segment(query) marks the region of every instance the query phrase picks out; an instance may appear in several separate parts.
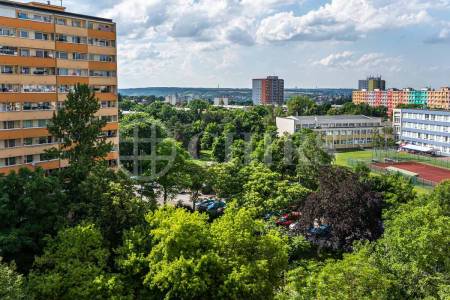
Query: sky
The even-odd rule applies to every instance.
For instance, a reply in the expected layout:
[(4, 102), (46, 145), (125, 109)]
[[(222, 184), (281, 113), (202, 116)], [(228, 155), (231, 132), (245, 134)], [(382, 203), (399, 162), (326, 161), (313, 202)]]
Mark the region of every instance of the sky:
[[(273, 75), (277, 75), (285, 80), (285, 87), (314, 88), (357, 88), (357, 80), (370, 75), (383, 75), (389, 87), (437, 88), (450, 85), (450, 0), (205, 0), (62, 0), (68, 11), (112, 18), (118, 25), (118, 72), (120, 88), (168, 86), (191, 87), (228, 87), (245, 88), (251, 86), (251, 79)], [(59, 0), (52, 0), (52, 4), (59, 4)]]

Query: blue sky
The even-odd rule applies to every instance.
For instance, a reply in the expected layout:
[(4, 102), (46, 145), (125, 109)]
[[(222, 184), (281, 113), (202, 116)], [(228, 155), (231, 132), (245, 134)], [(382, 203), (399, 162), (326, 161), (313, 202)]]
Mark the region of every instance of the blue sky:
[(358, 79), (370, 74), (382, 74), (388, 82), (389, 87), (438, 87), (450, 85), (450, 0), (237, 0), (65, 0), (64, 4), (71, 11), (113, 18), (118, 25), (119, 84), (121, 88), (153, 86), (230, 87), (251, 87), (251, 78), (269, 75), (280, 75), (289, 87), (356, 87)]

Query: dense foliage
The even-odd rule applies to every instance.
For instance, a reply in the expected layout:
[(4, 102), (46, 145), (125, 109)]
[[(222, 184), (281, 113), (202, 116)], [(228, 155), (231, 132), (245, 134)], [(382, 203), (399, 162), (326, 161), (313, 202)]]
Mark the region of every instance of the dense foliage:
[[(5, 299), (364, 299), (448, 299), (450, 295), (450, 263), (448, 252), (450, 241), (450, 182), (444, 182), (428, 194), (417, 195), (409, 181), (397, 175), (375, 176), (362, 165), (353, 170), (335, 166), (332, 155), (324, 147), (320, 136), (309, 130), (278, 137), (274, 123), (275, 117), (285, 113), (278, 108), (255, 106), (247, 109), (229, 110), (213, 107), (204, 101), (192, 101), (188, 107), (179, 109), (152, 99), (149, 105), (124, 103), (137, 113), (124, 115), (121, 121), (121, 156), (125, 157), (122, 170), (108, 169), (101, 160), (103, 140), (100, 123), (85, 127), (87, 143), (74, 152), (65, 153), (74, 163), (69, 168), (48, 174), (39, 169), (32, 171), (24, 169), (0, 178), (0, 298)], [(227, 203), (224, 214), (213, 216), (190, 209), (174, 207), (172, 199), (182, 192), (193, 204), (203, 194), (213, 194)], [(70, 104), (62, 114), (75, 121), (78, 113), (93, 119), (96, 111), (92, 96), (85, 87), (79, 87), (69, 98)], [(339, 113), (332, 108), (319, 107), (306, 97), (292, 99), (287, 108), (294, 114)], [(70, 137), (74, 127), (55, 116), (53, 124), (56, 131)], [(300, 216), (293, 229), (277, 224), (280, 216), (293, 213)], [(366, 108), (344, 105), (341, 109), (349, 113), (365, 113)], [(383, 113), (371, 110), (372, 116)]]

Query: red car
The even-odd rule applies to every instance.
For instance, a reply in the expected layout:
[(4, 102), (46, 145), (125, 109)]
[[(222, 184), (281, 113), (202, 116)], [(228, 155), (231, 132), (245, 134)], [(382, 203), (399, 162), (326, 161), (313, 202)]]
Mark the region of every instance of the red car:
[(291, 212), (281, 216), (276, 222), (276, 225), (287, 227), (301, 218), (301, 212)]

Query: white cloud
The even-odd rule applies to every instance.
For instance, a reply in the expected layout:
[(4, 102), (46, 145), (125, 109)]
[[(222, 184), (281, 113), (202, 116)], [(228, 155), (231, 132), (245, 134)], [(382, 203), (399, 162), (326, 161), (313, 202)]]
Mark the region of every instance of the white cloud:
[(332, 0), (331, 2), (324, 5), (317, 9), (300, 16), (296, 16), (293, 11), (287, 12), (281, 12), (263, 19), (257, 32), (258, 40), (262, 42), (273, 42), (291, 40), (306, 40), (310, 41), (323, 40), (353, 40), (371, 31), (376, 30), (404, 27), (431, 21), (431, 17), (428, 10), (437, 7), (441, 7), (444, 1), (428, 1), (427, 5), (421, 5), (418, 1), (402, 0), (395, 1), (381, 0)]
[(389, 57), (381, 53), (367, 53), (362, 55), (358, 55), (353, 52), (349, 51), (346, 51), (338, 53), (332, 54), (313, 63), (317, 65), (329, 68), (338, 69), (347, 69), (370, 70), (377, 71), (376, 68), (393, 72), (397, 72), (401, 70), (402, 59), (398, 57)]

